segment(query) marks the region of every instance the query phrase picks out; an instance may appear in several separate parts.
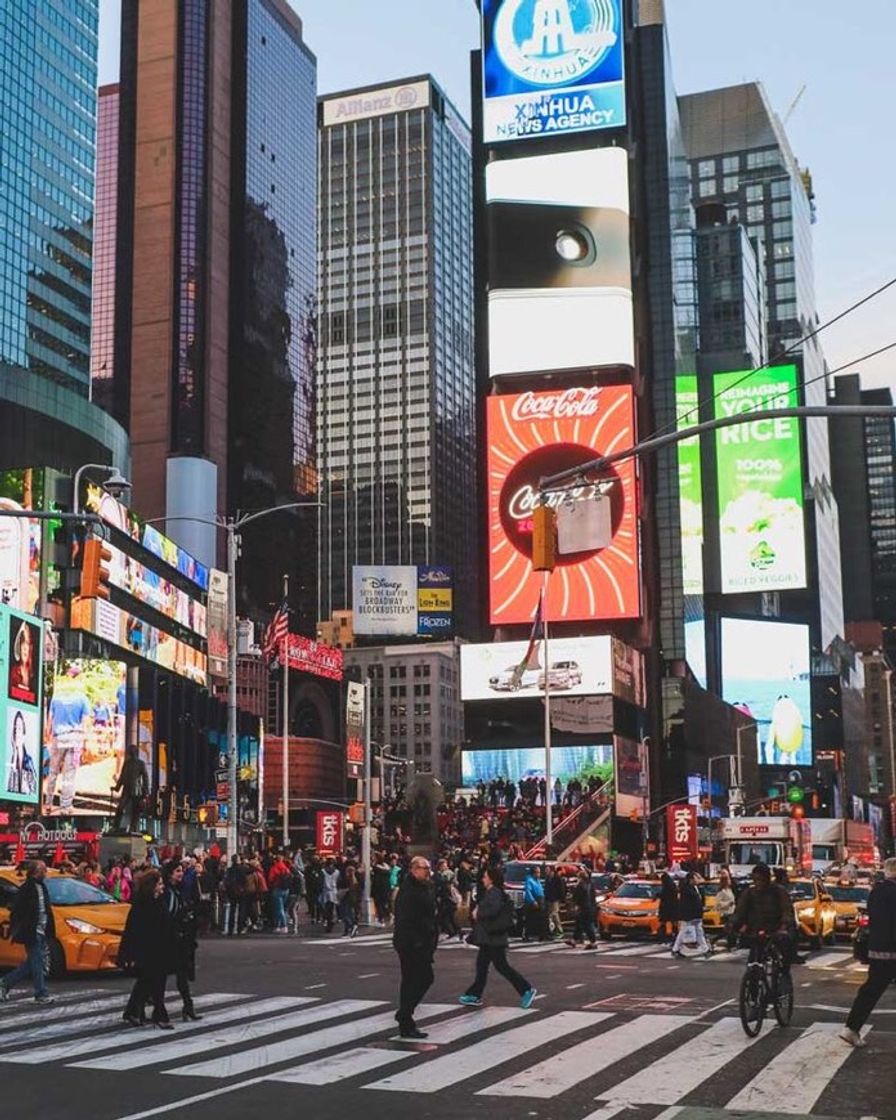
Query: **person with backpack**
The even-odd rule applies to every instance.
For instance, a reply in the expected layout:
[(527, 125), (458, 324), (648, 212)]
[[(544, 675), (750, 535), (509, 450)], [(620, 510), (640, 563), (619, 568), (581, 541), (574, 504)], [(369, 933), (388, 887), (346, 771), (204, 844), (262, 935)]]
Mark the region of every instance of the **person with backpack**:
[(292, 882), (292, 869), (282, 854), (277, 857), (268, 872), (267, 882), (271, 892), (274, 910), (273, 918), (274, 930), (275, 934), (286, 934), (288, 930), (286, 907)]
[(488, 866), (483, 873), (482, 882), (484, 892), (473, 913), (474, 926), (470, 939), (478, 948), (475, 977), (473, 982), (464, 994), (459, 997), (462, 1004), (469, 1006), (480, 1006), (487, 981), (489, 967), (493, 965), (496, 971), (507, 979), (519, 994), (521, 1007), (528, 1010), (538, 992), (522, 975), (512, 968), (507, 959), (510, 932), (513, 928), (515, 919), (513, 903), (504, 890), (504, 871), (498, 866)]

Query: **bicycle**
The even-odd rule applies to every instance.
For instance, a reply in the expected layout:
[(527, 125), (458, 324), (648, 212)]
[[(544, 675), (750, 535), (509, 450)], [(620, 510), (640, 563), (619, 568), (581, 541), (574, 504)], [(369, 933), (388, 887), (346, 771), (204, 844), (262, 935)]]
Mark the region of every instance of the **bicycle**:
[(760, 1033), (767, 1010), (772, 1007), (779, 1026), (786, 1027), (791, 1021), (794, 1003), (793, 981), (789, 969), (785, 964), (781, 949), (774, 938), (759, 930), (740, 986), (739, 1003), (740, 1018), (744, 1030), (748, 1037), (755, 1038)]

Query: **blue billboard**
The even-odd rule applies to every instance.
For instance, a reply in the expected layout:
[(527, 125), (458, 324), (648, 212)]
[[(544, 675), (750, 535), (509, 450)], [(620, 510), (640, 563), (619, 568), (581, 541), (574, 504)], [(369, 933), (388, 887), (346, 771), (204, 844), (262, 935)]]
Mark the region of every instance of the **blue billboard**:
[(624, 76), (624, 33), (621, 0), (482, 0), (483, 63), (483, 140), (490, 143), (621, 127), (626, 123)]

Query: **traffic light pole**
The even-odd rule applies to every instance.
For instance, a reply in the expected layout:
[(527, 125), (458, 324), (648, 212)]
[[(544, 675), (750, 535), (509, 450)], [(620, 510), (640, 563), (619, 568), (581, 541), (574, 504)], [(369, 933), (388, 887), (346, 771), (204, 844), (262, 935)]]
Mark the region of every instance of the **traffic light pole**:
[(237, 627), (236, 564), (238, 543), (235, 519), (228, 518), (225, 523), (227, 543), (228, 605), (228, 693), (227, 714), (228, 754), (228, 813), (226, 842), (228, 859), (238, 853), (239, 835), (238, 827), (237, 754)]

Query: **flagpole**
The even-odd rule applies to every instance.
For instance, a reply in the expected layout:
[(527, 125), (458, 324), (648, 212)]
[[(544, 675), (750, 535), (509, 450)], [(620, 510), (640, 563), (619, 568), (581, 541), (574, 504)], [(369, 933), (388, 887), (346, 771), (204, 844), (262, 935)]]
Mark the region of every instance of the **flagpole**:
[(546, 569), (543, 574), (542, 606), (544, 681), (544, 731), (545, 753), (545, 779), (546, 783), (545, 800), (546, 824), (546, 849), (551, 848), (553, 841), (552, 799), (551, 735), (549, 671), (548, 594), (550, 571)]
[(283, 580), (283, 603), (287, 616), (286, 636), (281, 646), (281, 657), (283, 664), (283, 682), (282, 759), (283, 829), (282, 840), (284, 848), (288, 848), (290, 843), (289, 828), (289, 622), (288, 594), (289, 590), (289, 577), (284, 573)]

